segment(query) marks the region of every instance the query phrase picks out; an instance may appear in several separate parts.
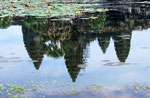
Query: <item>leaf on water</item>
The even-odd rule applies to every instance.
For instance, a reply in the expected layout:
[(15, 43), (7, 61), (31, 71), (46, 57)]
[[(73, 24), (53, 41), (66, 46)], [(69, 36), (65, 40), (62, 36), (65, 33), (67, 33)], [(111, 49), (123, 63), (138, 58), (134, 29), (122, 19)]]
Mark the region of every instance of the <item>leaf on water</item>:
[(138, 91), (134, 91), (134, 93), (138, 93)]
[(2, 84), (0, 84), (0, 87), (3, 88), (5, 86)]
[(11, 95), (11, 93), (8, 93), (8, 95)]
[(58, 82), (56, 81), (58, 80), (55, 80), (51, 82), (55, 83)]
[(64, 87), (69, 86), (69, 84), (65, 83), (61, 85)]
[(78, 14), (80, 14), (82, 12), (79, 10), (75, 12)]
[(139, 90), (139, 87), (135, 87), (136, 90)]
[(146, 89), (150, 89), (150, 86), (147, 86)]
[(97, 84), (93, 84), (93, 86), (97, 88), (101, 88), (101, 86)]

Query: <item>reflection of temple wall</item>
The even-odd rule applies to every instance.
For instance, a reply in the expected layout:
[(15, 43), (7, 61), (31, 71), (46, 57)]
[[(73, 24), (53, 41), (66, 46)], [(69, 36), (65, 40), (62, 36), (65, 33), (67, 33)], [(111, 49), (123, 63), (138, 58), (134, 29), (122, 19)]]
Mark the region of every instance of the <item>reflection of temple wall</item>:
[(24, 21), (24, 19), (25, 18), (21, 17), (15, 16), (17, 17), (13, 17), (13, 20), (12, 25), (18, 25), (22, 26)]
[(142, 7), (138, 7), (130, 9), (130, 12), (129, 9), (125, 11), (125, 9), (123, 13), (126, 14), (125, 17), (126, 15), (125, 22), (129, 24), (130, 28), (133, 30), (137, 30), (148, 29), (150, 26), (150, 10), (145, 8), (145, 9)]
[(61, 39), (61, 41), (67, 39), (65, 38), (70, 37), (69, 34), (70, 36), (71, 28), (71, 24), (66, 22), (56, 21), (50, 21), (48, 27), (47, 32), (50, 37), (54, 40), (56, 41), (60, 41)]
[(43, 40), (43, 37), (37, 33), (32, 31), (31, 29), (27, 28), (23, 25), (22, 28), (24, 43), (29, 56), (30, 56), (30, 58), (35, 62), (33, 62), (36, 69), (39, 69), (40, 65), (42, 62), (43, 56), (45, 51), (44, 46), (45, 48), (44, 44), (45, 44)]

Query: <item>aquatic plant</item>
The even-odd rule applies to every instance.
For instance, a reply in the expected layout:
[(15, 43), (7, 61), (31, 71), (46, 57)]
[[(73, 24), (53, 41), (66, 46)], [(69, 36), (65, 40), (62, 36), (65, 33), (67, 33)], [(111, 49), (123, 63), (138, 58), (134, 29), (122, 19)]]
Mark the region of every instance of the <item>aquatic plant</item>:
[(24, 86), (12, 85), (11, 85), (9, 89), (10, 93), (11, 92), (24, 93), (25, 91), (25, 87)]
[[(102, 9), (98, 9), (90, 8), (85, 9), (84, 6), (90, 6), (92, 5), (85, 4), (83, 4), (92, 0), (84, 0), (82, 2), (78, 0), (79, 1), (73, 2), (70, 0), (67, 2), (69, 0), (64, 1), (58, 0), (59, 1), (49, 0), (3, 0), (1, 3), (0, 7), (1, 13), (0, 12), (0, 17), (9, 16), (39, 16), (52, 17), (63, 16), (67, 16), (78, 15), (83, 13), (86, 12), (103, 11)], [(60, 2), (62, 3), (57, 3)], [(96, 0), (93, 0), (94, 1)]]

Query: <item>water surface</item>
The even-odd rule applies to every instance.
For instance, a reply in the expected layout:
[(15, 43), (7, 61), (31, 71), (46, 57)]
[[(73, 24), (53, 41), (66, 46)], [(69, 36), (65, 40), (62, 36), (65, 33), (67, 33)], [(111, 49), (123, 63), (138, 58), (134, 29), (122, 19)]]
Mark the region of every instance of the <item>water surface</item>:
[[(42, 17), (29, 16), (23, 17), (8, 17), (0, 18), (1, 22), (0, 27), (0, 43), (1, 47), (0, 50), (0, 79), (1, 84), (6, 85), (6, 88), (0, 87), (3, 88), (1, 96), (9, 96), (14, 95), (14, 92), (6, 93), (7, 86), (16, 84), (19, 85), (24, 85), (27, 90), (23, 93), (18, 93), (22, 96), (39, 97), (77, 97), (81, 97), (86, 96), (90, 97), (94, 96), (93, 93), (86, 93), (90, 91), (95, 92), (99, 91), (99, 89), (93, 90), (93, 86), (97, 88), (101, 87), (107, 88), (107, 94), (119, 96), (132, 97), (132, 95), (137, 94), (132, 88), (131, 91), (124, 92), (124, 88), (127, 86), (144, 85), (150, 85), (150, 80), (149, 76), (150, 72), (149, 58), (150, 48), (150, 32), (150, 13), (147, 7), (132, 7), (128, 8), (126, 7), (121, 9), (109, 10), (105, 12), (99, 13), (86, 13), (85, 15), (69, 20), (65, 20), (53, 19)], [(142, 96), (147, 97), (147, 93), (143, 93), (136, 96), (138, 97)], [(117, 90), (119, 89), (121, 93), (111, 92), (111, 90)], [(106, 94), (105, 89), (100, 93), (102, 93), (101, 97)], [(76, 94), (81, 93), (81, 94), (75, 96), (71, 93)], [(83, 94), (81, 92), (83, 89)], [(90, 90), (86, 89), (89, 88)]]

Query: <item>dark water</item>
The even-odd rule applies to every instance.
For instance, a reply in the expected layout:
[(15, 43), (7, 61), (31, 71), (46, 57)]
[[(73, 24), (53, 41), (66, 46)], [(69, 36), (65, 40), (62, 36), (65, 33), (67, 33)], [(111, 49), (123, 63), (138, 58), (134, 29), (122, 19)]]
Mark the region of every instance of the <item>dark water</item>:
[[(1, 96), (10, 96), (14, 95), (18, 96), (43, 97), (54, 97), (61, 98), (87, 97), (91, 98), (102, 97), (108, 97), (113, 96), (129, 98), (138, 97), (148, 97), (149, 91), (139, 93), (135, 92), (136, 89), (131, 88), (129, 91), (123, 90), (128, 86), (143, 85), (150, 85), (150, 80), (149, 76), (150, 72), (149, 58), (150, 50), (150, 13), (149, 6), (144, 4), (139, 4), (138, 6), (134, 5), (124, 5), (124, 7), (114, 5), (115, 9), (111, 9), (113, 6), (108, 6), (111, 10), (100, 13), (87, 13), (84, 15), (68, 21), (46, 18), (42, 17), (42, 18), (30, 16), (22, 17), (8, 17), (0, 18), (0, 79), (1, 77), (0, 83), (6, 86), (6, 88), (1, 88), (2, 92)], [(8, 84), (10, 85), (15, 84), (20, 85), (24, 85), (27, 90), (23, 93), (10, 93), (6, 92)], [(101, 90), (94, 88), (101, 88), (101, 86), (105, 88)]]

